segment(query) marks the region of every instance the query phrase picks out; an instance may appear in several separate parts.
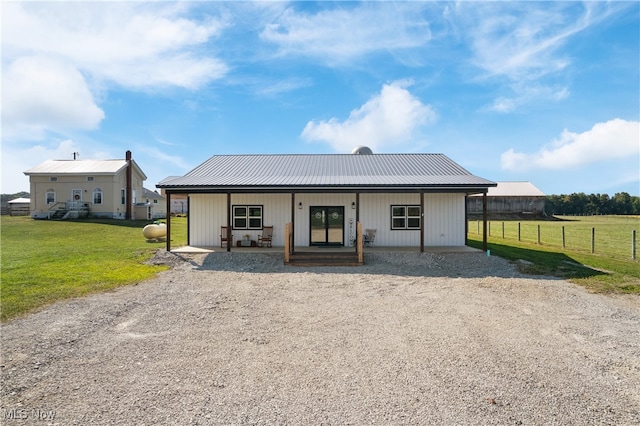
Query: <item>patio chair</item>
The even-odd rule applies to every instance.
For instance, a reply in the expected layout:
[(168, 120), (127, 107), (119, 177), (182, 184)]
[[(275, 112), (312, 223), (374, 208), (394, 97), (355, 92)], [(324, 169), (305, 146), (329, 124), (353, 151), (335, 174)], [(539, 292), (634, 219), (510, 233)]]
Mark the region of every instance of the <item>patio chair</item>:
[(229, 239), (227, 228), (229, 227), (225, 226), (221, 226), (220, 241), (220, 247), (222, 248), (225, 243), (229, 248), (229, 244), (233, 244), (233, 235), (232, 233)]
[(261, 247), (272, 247), (273, 226), (264, 226), (263, 228), (263, 232), (262, 234), (258, 236), (258, 246)]
[(363, 237), (363, 246), (373, 247), (376, 235), (376, 229), (366, 229), (364, 234)]

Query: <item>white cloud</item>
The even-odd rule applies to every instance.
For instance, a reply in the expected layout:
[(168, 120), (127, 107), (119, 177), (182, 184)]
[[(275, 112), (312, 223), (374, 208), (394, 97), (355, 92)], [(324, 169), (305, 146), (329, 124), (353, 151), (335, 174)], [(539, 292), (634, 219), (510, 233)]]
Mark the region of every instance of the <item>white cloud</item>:
[(532, 169), (544, 169), (561, 170), (576, 168), (603, 161), (627, 158), (640, 155), (640, 122), (615, 119), (606, 122), (595, 124), (592, 129), (582, 133), (574, 133), (567, 130), (563, 131), (559, 138), (535, 153), (529, 154), (515, 152), (512, 148), (502, 154), (501, 159), (502, 169), (516, 171), (526, 171)]
[(227, 66), (217, 59), (193, 53), (197, 48), (221, 32), (225, 25), (223, 21), (211, 19), (200, 23), (181, 17), (182, 9), (172, 4), (154, 3), (150, 5), (142, 3), (112, 2), (65, 3), (11, 3), (4, 5), (3, 28), (3, 47), (6, 55), (20, 55), (31, 52), (54, 55), (84, 71), (91, 73), (94, 78), (109, 80), (126, 87), (137, 88), (147, 88), (159, 85), (172, 85), (192, 89), (225, 75)]
[(513, 111), (524, 105), (533, 101), (550, 102), (558, 102), (567, 98), (570, 94), (568, 88), (564, 87), (555, 88), (543, 86), (536, 84), (526, 85), (515, 84), (511, 85), (514, 95), (510, 97), (497, 97), (494, 101), (487, 109), (491, 111), (502, 113), (508, 113)]
[(17, 149), (3, 144), (2, 153), (2, 170), (1, 193), (16, 193), (22, 191), (30, 192), (29, 178), (22, 173), (46, 160), (53, 159), (73, 159), (73, 153), (82, 151), (74, 141), (68, 139), (66, 140), (58, 141), (51, 145), (37, 145), (27, 149)]
[(589, 26), (593, 19), (591, 6), (586, 4), (580, 14), (576, 9), (584, 6), (565, 2), (539, 4), (531, 3), (469, 3), (459, 4), (455, 17), (459, 20), (458, 24), (466, 27), (465, 36), (470, 39), (472, 54), (471, 62), (491, 76), (505, 76), (513, 80), (535, 80), (544, 75), (564, 69), (569, 63), (569, 59), (561, 54), (559, 50), (568, 38)]
[(289, 8), (282, 13), (274, 23), (267, 25), (261, 34), (262, 38), (279, 46), (281, 54), (294, 54), (319, 58), (330, 65), (343, 64), (347, 61), (378, 51), (413, 48), (425, 45), (431, 38), (431, 32), (428, 23), (419, 12), (423, 6), (418, 3), (395, 3), (376, 2), (363, 4), (351, 9), (343, 8), (324, 10), (314, 14), (296, 12), (293, 8)]
[(302, 132), (302, 138), (311, 141), (323, 141), (329, 143), (337, 152), (348, 152), (356, 146), (365, 144), (375, 151), (381, 151), (388, 147), (393, 147), (410, 142), (416, 130), (422, 126), (436, 120), (436, 113), (430, 106), (424, 104), (410, 93), (406, 88), (409, 84), (405, 82), (400, 81), (384, 85), (380, 93), (371, 99), (358, 109), (352, 111), (347, 119), (342, 122), (335, 118), (325, 121), (309, 121)]
[(180, 170), (188, 169), (189, 166), (181, 156), (168, 153), (154, 146), (142, 145), (136, 147), (136, 152), (141, 153), (140, 157), (144, 157), (151, 163), (165, 170), (166, 170), (168, 164), (172, 168), (176, 168)]
[(513, 96), (497, 98), (489, 108), (498, 112), (510, 112), (533, 101), (560, 100), (568, 96), (569, 88), (544, 86), (558, 86), (550, 82), (557, 78), (572, 65), (573, 58), (564, 49), (570, 39), (599, 22), (627, 7), (633, 3), (619, 2), (477, 2), (458, 2), (446, 15), (454, 30), (469, 42), (470, 56), (469, 63), (481, 71), (480, 75), (473, 74), (476, 80), (497, 79), (509, 82)]
[(294, 78), (283, 79), (276, 82), (260, 82), (259, 88), (255, 89), (256, 96), (275, 97), (282, 94), (297, 90), (301, 88), (312, 86), (312, 81), (309, 77), (303, 78), (292, 77)]
[(50, 58), (39, 56), (20, 57), (9, 65), (2, 73), (2, 116), (3, 138), (11, 140), (17, 137), (35, 140), (42, 139), (46, 130), (59, 131), (71, 128), (82, 129), (95, 129), (104, 117), (104, 113), (97, 105), (82, 74), (71, 65)]
[(228, 67), (219, 60), (200, 51), (209, 39), (219, 34), (225, 26), (224, 21), (210, 18), (198, 22), (183, 17), (185, 5), (170, 3), (87, 2), (74, 3), (61, 2), (11, 2), (3, 4), (2, 23), (2, 108), (3, 140), (40, 140), (50, 131), (96, 129), (105, 114), (96, 103), (97, 92), (114, 84), (130, 89), (150, 91), (170, 86), (195, 89), (226, 74)]

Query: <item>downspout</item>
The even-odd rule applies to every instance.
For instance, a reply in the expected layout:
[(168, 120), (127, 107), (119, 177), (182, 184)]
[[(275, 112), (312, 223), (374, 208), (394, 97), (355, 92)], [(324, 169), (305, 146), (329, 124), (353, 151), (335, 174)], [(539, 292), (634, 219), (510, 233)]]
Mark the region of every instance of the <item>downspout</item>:
[(126, 204), (125, 213), (125, 220), (131, 220), (132, 216), (132, 158), (131, 151), (127, 150), (125, 159), (127, 163), (126, 170), (126, 177), (125, 200)]

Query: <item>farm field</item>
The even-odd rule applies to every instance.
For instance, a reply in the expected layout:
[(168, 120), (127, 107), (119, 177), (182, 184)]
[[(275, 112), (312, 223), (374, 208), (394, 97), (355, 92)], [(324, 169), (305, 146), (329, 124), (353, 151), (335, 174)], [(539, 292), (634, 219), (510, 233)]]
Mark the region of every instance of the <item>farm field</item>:
[[(594, 254), (619, 259), (630, 259), (632, 255), (632, 232), (640, 233), (640, 216), (557, 216), (557, 221), (488, 221), (488, 235), (495, 239), (513, 240), (528, 243), (539, 243), (545, 246), (563, 248), (563, 241), (562, 236), (564, 227), (564, 247), (569, 250), (590, 253), (591, 249), (592, 230), (595, 230)], [(469, 223), (469, 234), (482, 235), (482, 222), (474, 220)], [(538, 242), (538, 226), (540, 230), (540, 239)]]
[[(143, 263), (152, 256), (156, 249), (165, 247), (165, 242), (147, 243), (142, 235), (142, 229), (149, 221), (96, 220), (55, 222), (33, 220), (28, 217), (3, 217), (1, 224), (1, 320), (5, 320), (59, 300), (111, 289), (120, 286), (134, 283), (151, 277), (164, 268)], [(186, 244), (186, 218), (172, 218), (172, 244)]]
[[(526, 268), (532, 273), (538, 273), (563, 277), (597, 292), (628, 293), (640, 293), (640, 263), (637, 255), (633, 259), (632, 241), (633, 231), (636, 231), (636, 245), (640, 228), (640, 216), (587, 216), (583, 217), (559, 216), (556, 221), (489, 221), (488, 226), (488, 236), (489, 250), (493, 253), (511, 260), (521, 259), (533, 263)], [(474, 220), (468, 223), (469, 244), (480, 248), (482, 239), (482, 222)]]

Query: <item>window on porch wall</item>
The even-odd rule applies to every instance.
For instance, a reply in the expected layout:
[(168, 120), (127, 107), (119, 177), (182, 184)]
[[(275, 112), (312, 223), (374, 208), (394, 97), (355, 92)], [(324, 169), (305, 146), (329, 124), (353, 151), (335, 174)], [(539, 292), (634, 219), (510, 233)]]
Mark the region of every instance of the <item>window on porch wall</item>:
[(255, 206), (245, 205), (241, 206), (237, 205), (232, 207), (233, 215), (233, 229), (255, 229), (257, 230), (262, 229), (263, 206)]
[(421, 229), (421, 206), (415, 206), (395, 205), (391, 207), (391, 229), (395, 230), (412, 229)]

